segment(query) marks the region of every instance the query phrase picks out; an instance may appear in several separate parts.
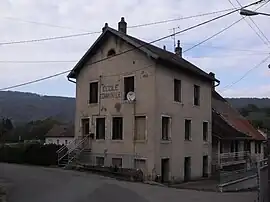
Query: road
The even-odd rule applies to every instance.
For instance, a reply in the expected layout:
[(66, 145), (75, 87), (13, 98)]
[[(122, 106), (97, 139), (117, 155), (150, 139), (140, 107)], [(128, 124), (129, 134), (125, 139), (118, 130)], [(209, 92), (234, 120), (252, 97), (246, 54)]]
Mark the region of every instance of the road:
[(188, 190), (182, 190), (145, 184), (119, 181), (105, 177), (87, 173), (74, 171), (63, 170), (56, 168), (48, 168), (0, 163), (0, 183), (6, 185), (8, 189), (8, 201), (11, 202), (88, 202), (141, 202), (165, 202), (163, 201), (176, 202), (182, 201), (189, 202), (207, 202), (211, 201), (226, 202), (230, 201), (245, 202), (254, 202), (256, 195), (255, 193), (225, 193), (203, 192)]

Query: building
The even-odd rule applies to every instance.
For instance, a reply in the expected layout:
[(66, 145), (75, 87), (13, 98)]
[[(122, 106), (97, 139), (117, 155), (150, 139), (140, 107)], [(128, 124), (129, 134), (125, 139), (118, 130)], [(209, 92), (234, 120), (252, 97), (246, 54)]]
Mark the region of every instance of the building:
[(69, 145), (72, 141), (73, 143), (74, 137), (74, 126), (66, 125), (59, 125), (55, 124), (51, 130), (45, 135), (45, 144), (50, 144), (65, 145)]
[(247, 119), (246, 119), (236, 110), (220, 95), (215, 91), (213, 91), (212, 104), (212, 134), (212, 168), (213, 172), (216, 170), (229, 168), (230, 170), (234, 165), (235, 169), (239, 169), (243, 168), (264, 158), (264, 145), (265, 137), (256, 129), (251, 125)]
[[(128, 35), (127, 30), (127, 24), (123, 17), (118, 24), (118, 30), (112, 29), (106, 23), (100, 36), (68, 75), (68, 80), (76, 79), (76, 105), (75, 138), (86, 140), (90, 149), (91, 163), (106, 165), (114, 165), (127, 168), (141, 168), (147, 176), (152, 179), (160, 175), (163, 181), (180, 181), (200, 178), (211, 174), (212, 135), (211, 129), (212, 117), (212, 85), (219, 81), (214, 78), (213, 74), (209, 74), (203, 71), (183, 58), (179, 40), (174, 53), (165, 50)], [(90, 139), (85, 139), (90, 134)]]

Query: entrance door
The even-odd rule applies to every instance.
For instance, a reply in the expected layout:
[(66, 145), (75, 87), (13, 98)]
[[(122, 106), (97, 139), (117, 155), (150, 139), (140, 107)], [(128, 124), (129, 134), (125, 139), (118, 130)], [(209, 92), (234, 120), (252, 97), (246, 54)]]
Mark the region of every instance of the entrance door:
[(203, 156), (203, 177), (208, 177), (208, 156)]
[(162, 183), (170, 181), (169, 180), (169, 158), (163, 158), (165, 159), (161, 159), (161, 181)]
[(188, 181), (190, 180), (191, 172), (191, 157), (185, 157), (184, 164), (184, 181)]

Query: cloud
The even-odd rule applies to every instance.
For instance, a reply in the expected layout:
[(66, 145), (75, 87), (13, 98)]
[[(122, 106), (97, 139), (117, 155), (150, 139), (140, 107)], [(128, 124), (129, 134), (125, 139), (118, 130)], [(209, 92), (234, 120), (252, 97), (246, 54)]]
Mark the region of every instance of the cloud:
[[(56, 1), (50, 0), (1, 0), (0, 5), (0, 42), (32, 39), (73, 34), (88, 31), (100, 31), (106, 21), (111, 27), (116, 28), (121, 16), (125, 17), (129, 25), (134, 25), (210, 12), (231, 8), (230, 2), (210, 0), (206, 3), (195, 0), (183, 0), (179, 1), (173, 0), (164, 1), (160, 0), (136, 0), (132, 1), (116, 0), (91, 1), (87, 0), (60, 0)], [(184, 53), (184, 57), (207, 71), (214, 71), (223, 84), (227, 84), (238, 78), (246, 71), (252, 67), (266, 56), (244, 51), (235, 51), (230, 49), (242, 49), (269, 52), (269, 48), (262, 42), (246, 22), (243, 20), (231, 28), (202, 45)], [(7, 46), (1, 46), (0, 53), (0, 60), (73, 60), (78, 61), (99, 35), (96, 34), (82, 37), (28, 44), (19, 44)], [(53, 74), (73, 67), (74, 63), (36, 64), (8, 64), (0, 63), (1, 74), (0, 79), (0, 88)], [(219, 15), (219, 14), (195, 18), (139, 28), (128, 29), (128, 34), (138, 37), (147, 41), (151, 41), (172, 33), (172, 28), (177, 27), (176, 32)], [(236, 13), (216, 21), (176, 36), (180, 40), (184, 50), (214, 34), (242, 17)], [(54, 85), (56, 80), (48, 80), (38, 84), (26, 86), (17, 90), (37, 92), (44, 94), (55, 95), (74, 95), (74, 93), (66, 90), (70, 86), (64, 75), (61, 79), (61, 85), (55, 87), (53, 92), (46, 87)], [(269, 19), (261, 16), (252, 18), (266, 35), (270, 32)], [(166, 44), (168, 50), (173, 50), (173, 38), (169, 38), (156, 44), (161, 47)], [(257, 72), (252, 82), (243, 80), (240, 85), (253, 83), (256, 87), (256, 81), (266, 77)], [(56, 27), (23, 22), (24, 21), (41, 22), (47, 24), (60, 25)], [(245, 5), (255, 1), (253, 0), (242, 0), (240, 4)], [(270, 3), (259, 11), (266, 12), (270, 9)], [(210, 46), (220, 46), (225, 49), (212, 48)], [(253, 96), (260, 95), (254, 91)], [(244, 91), (239, 91), (240, 96)], [(236, 90), (234, 96), (238, 95)], [(257, 71), (262, 72), (259, 68)]]

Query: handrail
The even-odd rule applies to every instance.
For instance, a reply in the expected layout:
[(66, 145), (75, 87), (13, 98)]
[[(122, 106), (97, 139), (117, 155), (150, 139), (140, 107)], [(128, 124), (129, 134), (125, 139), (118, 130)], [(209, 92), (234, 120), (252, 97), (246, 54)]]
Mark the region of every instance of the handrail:
[[(62, 151), (66, 148), (66, 145), (64, 145), (56, 151), (56, 153), (60, 153)], [(77, 138), (72, 139), (74, 140), (68, 145), (72, 144), (77, 141)]]

